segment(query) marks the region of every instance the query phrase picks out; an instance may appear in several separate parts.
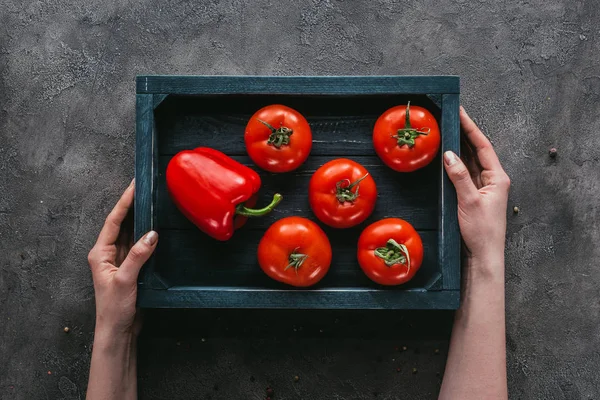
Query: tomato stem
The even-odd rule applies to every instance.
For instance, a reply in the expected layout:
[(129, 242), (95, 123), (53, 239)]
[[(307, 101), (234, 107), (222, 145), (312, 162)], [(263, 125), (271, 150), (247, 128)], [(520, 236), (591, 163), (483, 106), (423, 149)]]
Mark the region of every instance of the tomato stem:
[(277, 129), (267, 122), (259, 119), (256, 119), (272, 131), (268, 139), (267, 144), (272, 145), (277, 149), (281, 148), (281, 146), (285, 145), (289, 145), (290, 141), (290, 136), (293, 134), (293, 130), (287, 127), (283, 126), (283, 124)]
[(384, 260), (386, 266), (390, 267), (396, 264), (403, 264), (407, 266), (410, 272), (410, 258), (409, 253), (407, 248), (404, 244), (400, 244), (393, 239), (391, 237), (387, 242), (385, 247), (380, 247), (374, 250), (374, 255)]
[(238, 215), (249, 217), (256, 217), (265, 215), (269, 213), (280, 203), (282, 199), (282, 194), (276, 193), (273, 198), (270, 204), (263, 208), (259, 209), (254, 209), (245, 207), (243, 203), (238, 205), (235, 212)]
[(295, 270), (296, 274), (298, 274), (298, 270), (306, 260), (309, 256), (306, 254), (302, 254), (297, 252), (299, 248), (297, 246), (289, 256), (288, 260), (289, 262), (287, 266), (285, 267), (284, 271), (286, 271), (290, 268), (293, 267)]
[[(359, 195), (359, 186), (360, 182), (366, 178), (370, 173), (365, 174), (365, 175), (353, 182), (348, 179), (339, 180), (336, 184), (336, 196), (340, 203), (349, 202), (354, 202)], [(352, 189), (356, 186), (356, 191), (352, 193)], [(344, 186), (345, 183), (348, 186)]]
[(413, 129), (410, 122), (410, 100), (407, 104), (405, 115), (405, 124), (402, 129), (398, 129), (396, 134), (391, 137), (397, 139), (398, 146), (406, 145), (411, 149), (415, 144), (415, 140), (418, 136), (423, 135), (428, 135), (430, 131), (429, 127), (418, 129)]

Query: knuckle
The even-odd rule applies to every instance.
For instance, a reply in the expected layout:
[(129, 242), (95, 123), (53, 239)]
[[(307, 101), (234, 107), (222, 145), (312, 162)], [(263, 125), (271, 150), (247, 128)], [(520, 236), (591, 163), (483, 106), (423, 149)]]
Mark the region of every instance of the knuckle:
[(120, 287), (132, 285), (131, 284), (131, 282), (128, 276), (125, 274), (116, 273), (114, 276), (114, 283), (118, 286), (122, 286)]
[(461, 168), (457, 170), (455, 174), (457, 178), (459, 181), (463, 181), (471, 179), (469, 171), (463, 166), (461, 166)]
[(144, 257), (145, 252), (143, 248), (142, 247), (135, 245), (137, 246), (132, 247), (129, 253), (129, 258), (133, 261), (137, 261)]
[(96, 263), (97, 259), (97, 251), (95, 247), (93, 248), (92, 248), (88, 254), (87, 258), (88, 262), (89, 265), (92, 266)]
[(111, 211), (108, 215), (105, 220), (105, 225), (108, 226), (115, 226), (120, 227), (120, 224), (116, 221), (114, 211)]
[(112, 217), (112, 210), (106, 217), (104, 223), (106, 225), (111, 224), (113, 220)]
[(509, 177), (506, 173), (504, 173), (500, 176), (499, 181), (499, 186), (507, 190), (510, 188), (511, 182), (510, 178)]
[(137, 263), (147, 258), (151, 252), (151, 248), (143, 242), (139, 242), (131, 248), (129, 252), (128, 257), (132, 262)]
[(465, 201), (464, 202), (466, 207), (472, 209), (479, 208), (481, 204), (482, 201), (480, 196), (470, 196), (463, 200)]
[(482, 198), (478, 195), (474, 195), (476, 196), (472, 196), (469, 200), (472, 207), (476, 208), (480, 207), (482, 202)]

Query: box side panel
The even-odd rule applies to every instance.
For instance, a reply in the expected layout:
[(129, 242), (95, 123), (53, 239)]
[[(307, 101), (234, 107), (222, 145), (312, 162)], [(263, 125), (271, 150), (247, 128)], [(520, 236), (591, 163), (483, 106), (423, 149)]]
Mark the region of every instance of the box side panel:
[[(134, 237), (136, 241), (149, 231), (155, 229), (155, 186), (157, 165), (156, 140), (154, 128), (154, 96), (150, 94), (137, 94), (136, 99), (136, 129), (135, 184), (134, 225)], [(145, 265), (138, 280), (145, 288), (166, 288), (164, 284), (155, 274), (155, 257), (153, 256)]]
[(138, 305), (145, 308), (262, 308), (275, 309), (279, 308), (298, 309), (446, 309), (457, 309), (459, 302), (459, 291), (438, 291), (430, 292), (422, 290), (401, 291), (385, 290), (280, 290), (246, 290), (235, 288), (221, 288), (201, 289), (185, 287), (176, 287), (166, 290), (140, 290)]
[[(439, 258), (443, 272), (443, 289), (448, 290), (460, 290), (460, 253), (461, 239), (457, 217), (457, 201), (455, 189), (444, 170), (442, 162), (440, 202)], [(442, 145), (441, 152), (452, 151), (460, 156), (459, 98), (458, 94), (445, 94), (442, 98)]]
[(382, 76), (284, 77), (246, 76), (138, 76), (137, 81), (137, 93), (162, 93), (192, 95), (199, 94), (210, 95), (233, 94), (307, 94), (328, 95), (375, 94), (424, 94), (459, 93), (459, 79), (455, 76)]

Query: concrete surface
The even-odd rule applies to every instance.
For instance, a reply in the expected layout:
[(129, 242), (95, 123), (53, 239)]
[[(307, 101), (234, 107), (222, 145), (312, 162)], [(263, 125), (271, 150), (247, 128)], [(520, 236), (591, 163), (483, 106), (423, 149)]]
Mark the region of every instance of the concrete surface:
[[(94, 322), (93, 288), (85, 257), (105, 216), (133, 175), (134, 115), (134, 77), (138, 74), (456, 74), (462, 77), (463, 104), (492, 139), (513, 183), (510, 205), (521, 208), (518, 216), (508, 212), (507, 267), (508, 374), (511, 399), (600, 399), (600, 271), (600, 145), (598, 104), (600, 97), (600, 8), (597, 0), (465, 1), (333, 1), (131, 1), (0, 0), (0, 398), (5, 399), (78, 399), (84, 397)], [(447, 348), (451, 315), (434, 313), (355, 313), (207, 312), (150, 313), (140, 345), (140, 399), (263, 399), (268, 384), (276, 390), (276, 399), (433, 399), (436, 395)], [(556, 161), (547, 157), (550, 146), (559, 149)]]

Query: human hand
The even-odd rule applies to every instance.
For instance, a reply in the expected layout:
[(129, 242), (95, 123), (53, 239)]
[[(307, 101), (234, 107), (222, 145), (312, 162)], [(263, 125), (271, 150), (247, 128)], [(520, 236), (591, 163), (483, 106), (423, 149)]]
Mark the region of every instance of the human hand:
[(497, 156), (490, 142), (467, 114), (462, 106), (460, 108), (460, 123), (466, 139), (464, 157), (466, 164), (451, 151), (444, 152), (444, 165), (449, 177), (456, 189), (458, 201), (458, 217), (461, 234), (467, 250), (467, 261), (479, 260), (484, 264), (493, 261), (503, 261), (506, 227), (506, 213), (510, 180), (503, 169)]
[(463, 154), (466, 164), (452, 152), (444, 152), (444, 165), (447, 173), (456, 188), (458, 203), (458, 217), (460, 229), (466, 250), (466, 262), (464, 266), (460, 308), (456, 313), (444, 378), (439, 399), (480, 399), (484, 398), (507, 399), (504, 272), (504, 251), (506, 228), (506, 212), (510, 182), (499, 161), (490, 142), (461, 107), (460, 112), (460, 121), (465, 140)]
[(136, 317), (137, 280), (140, 269), (149, 258), (155, 249), (158, 239), (158, 234), (151, 230), (134, 245), (131, 227), (127, 222), (131, 222), (130, 213), (134, 198), (134, 182), (133, 180), (108, 216), (95, 245), (89, 253), (88, 258), (93, 277), (96, 303), (96, 339), (100, 336), (113, 337), (127, 335), (137, 336), (141, 327), (140, 319)]

